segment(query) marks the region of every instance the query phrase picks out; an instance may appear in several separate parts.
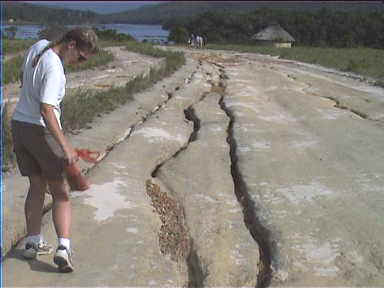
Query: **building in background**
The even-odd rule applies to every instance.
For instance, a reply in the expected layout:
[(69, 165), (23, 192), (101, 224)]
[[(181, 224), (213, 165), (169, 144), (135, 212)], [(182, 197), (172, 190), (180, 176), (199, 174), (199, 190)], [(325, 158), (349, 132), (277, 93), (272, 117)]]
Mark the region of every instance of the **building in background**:
[(290, 48), (294, 44), (295, 40), (287, 31), (282, 28), (279, 24), (275, 23), (275, 24), (270, 25), (253, 36), (252, 37), (251, 39), (255, 40), (257, 44), (262, 45), (269, 45), (281, 48)]

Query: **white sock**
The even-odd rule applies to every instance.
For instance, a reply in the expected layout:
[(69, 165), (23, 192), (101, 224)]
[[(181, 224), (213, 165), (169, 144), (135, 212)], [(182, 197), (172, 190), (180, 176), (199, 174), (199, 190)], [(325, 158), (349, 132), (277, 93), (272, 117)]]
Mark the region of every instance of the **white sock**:
[(40, 243), (41, 240), (42, 242), (42, 238), (41, 234), (36, 234), (38, 235), (31, 235), (26, 237), (26, 243), (30, 242), (35, 243)]
[(58, 238), (58, 241), (59, 245), (63, 245), (65, 247), (69, 250), (70, 250), (70, 239), (66, 238)]

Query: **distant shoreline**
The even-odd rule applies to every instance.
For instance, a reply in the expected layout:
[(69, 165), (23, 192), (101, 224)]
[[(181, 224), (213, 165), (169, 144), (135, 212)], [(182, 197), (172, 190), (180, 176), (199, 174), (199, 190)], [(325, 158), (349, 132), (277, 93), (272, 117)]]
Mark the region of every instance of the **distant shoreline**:
[[(157, 39), (161, 42), (166, 40), (169, 35), (169, 31), (162, 29), (162, 25), (136, 24), (124, 24), (126, 23), (113, 24), (107, 23), (109, 24), (89, 24), (75, 25), (73, 24), (65, 25), (66, 28), (71, 29), (75, 27), (84, 26), (89, 26), (89, 27), (101, 30), (114, 30), (118, 33), (130, 35), (138, 41), (142, 41), (145, 39), (150, 41), (154, 41)], [(32, 24), (20, 24), (18, 25), (7, 24), (4, 30), (8, 29), (11, 27), (15, 27), (16, 33), (12, 39), (37, 39), (39, 31), (44, 29), (50, 25)]]

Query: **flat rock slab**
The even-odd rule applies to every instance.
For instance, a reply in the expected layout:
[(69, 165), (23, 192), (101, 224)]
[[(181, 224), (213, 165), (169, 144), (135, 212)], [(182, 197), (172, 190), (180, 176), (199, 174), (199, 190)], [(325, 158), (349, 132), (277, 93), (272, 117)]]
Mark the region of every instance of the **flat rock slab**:
[[(350, 96), (349, 105), (354, 105), (360, 91), (342, 84), (342, 79), (336, 79), (329, 75), (322, 75), (320, 80), (303, 72), (297, 73), (285, 65), (268, 66), (263, 62), (253, 61), (249, 63), (243, 60), (242, 65), (226, 68), (227, 84), (225, 104), (234, 116), (234, 135), (237, 145), (238, 164), (249, 193), (257, 206), (259, 220), (273, 235), (277, 247), (272, 257), (273, 277), (272, 285), (328, 286), (332, 285), (349, 286), (379, 286), (384, 283), (383, 268), (384, 246), (383, 197), (384, 173), (383, 154), (382, 144), (384, 140), (383, 130), (374, 121), (366, 120), (347, 109), (340, 109), (321, 95), (346, 95)], [(374, 102), (377, 96), (367, 93), (363, 96)]]

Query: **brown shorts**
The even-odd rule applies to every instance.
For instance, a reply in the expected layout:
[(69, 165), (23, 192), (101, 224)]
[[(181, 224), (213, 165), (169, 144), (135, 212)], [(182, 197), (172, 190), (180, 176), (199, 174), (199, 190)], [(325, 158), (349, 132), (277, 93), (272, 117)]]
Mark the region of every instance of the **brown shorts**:
[(34, 124), (12, 120), (11, 126), (12, 128), (13, 143), (18, 165), (21, 175), (25, 176), (44, 175), (47, 179), (58, 180), (64, 178), (64, 154), (62, 149), (48, 129), (42, 126)]

